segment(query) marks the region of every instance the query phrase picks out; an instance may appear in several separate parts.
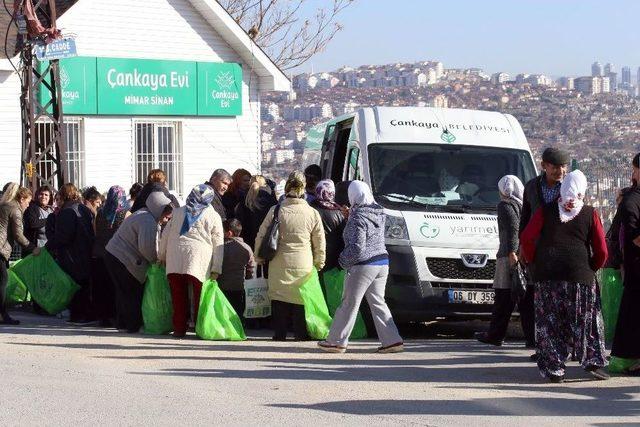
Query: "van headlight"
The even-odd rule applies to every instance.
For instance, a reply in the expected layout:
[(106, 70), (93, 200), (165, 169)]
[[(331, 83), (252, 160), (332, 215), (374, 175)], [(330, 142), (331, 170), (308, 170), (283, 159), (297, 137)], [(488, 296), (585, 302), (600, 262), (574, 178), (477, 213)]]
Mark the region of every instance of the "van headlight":
[(404, 218), (400, 216), (396, 216), (386, 215), (385, 233), (385, 237), (392, 239), (402, 239), (409, 240), (408, 232)]

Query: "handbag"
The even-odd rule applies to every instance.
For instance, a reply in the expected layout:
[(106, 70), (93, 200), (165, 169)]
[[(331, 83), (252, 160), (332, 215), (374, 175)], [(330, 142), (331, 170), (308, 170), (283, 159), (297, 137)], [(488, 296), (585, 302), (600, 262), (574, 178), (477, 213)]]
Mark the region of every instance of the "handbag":
[(260, 246), (258, 249), (258, 257), (266, 261), (271, 261), (275, 256), (278, 248), (279, 232), (279, 215), (280, 205), (278, 204), (275, 208), (272, 222), (269, 227), (265, 236), (262, 241)]
[(510, 274), (511, 278), (511, 296), (513, 301), (517, 302), (521, 300), (524, 296), (526, 292), (526, 287), (529, 280), (525, 269), (519, 261), (511, 268)]

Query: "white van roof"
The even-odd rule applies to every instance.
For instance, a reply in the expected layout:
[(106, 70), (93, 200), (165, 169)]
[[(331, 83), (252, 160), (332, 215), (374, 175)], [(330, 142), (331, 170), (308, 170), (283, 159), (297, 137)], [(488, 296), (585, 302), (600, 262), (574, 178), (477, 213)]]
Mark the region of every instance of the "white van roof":
[(446, 143), (458, 145), (485, 146), (521, 149), (529, 151), (529, 146), (521, 127), (515, 118), (511, 115), (495, 112), (448, 108), (412, 107), (374, 107), (357, 110), (358, 134), (358, 140), (362, 143), (422, 143), (441, 144)]

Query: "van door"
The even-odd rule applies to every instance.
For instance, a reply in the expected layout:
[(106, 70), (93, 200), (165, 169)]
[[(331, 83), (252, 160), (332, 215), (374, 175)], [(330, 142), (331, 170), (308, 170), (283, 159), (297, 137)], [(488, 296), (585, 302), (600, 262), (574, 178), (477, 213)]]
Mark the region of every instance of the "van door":
[(328, 128), (323, 145), (323, 154), (321, 167), (323, 171), (323, 178), (329, 178), (336, 182), (342, 182), (347, 156), (347, 151), (349, 139), (353, 122), (353, 118), (348, 119), (333, 125), (333, 129)]

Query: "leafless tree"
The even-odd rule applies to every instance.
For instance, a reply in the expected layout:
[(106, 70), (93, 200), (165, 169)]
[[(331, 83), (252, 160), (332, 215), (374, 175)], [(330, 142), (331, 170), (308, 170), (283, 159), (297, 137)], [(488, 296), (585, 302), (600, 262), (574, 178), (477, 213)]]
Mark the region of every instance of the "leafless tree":
[(286, 70), (300, 66), (316, 54), (322, 51), (342, 27), (337, 21), (338, 15), (356, 0), (323, 0), (332, 5), (322, 8), (318, 8), (312, 16), (306, 16), (303, 7), (309, 0), (219, 0), (220, 3), (259, 46), (264, 49), (281, 69)]

